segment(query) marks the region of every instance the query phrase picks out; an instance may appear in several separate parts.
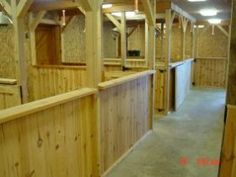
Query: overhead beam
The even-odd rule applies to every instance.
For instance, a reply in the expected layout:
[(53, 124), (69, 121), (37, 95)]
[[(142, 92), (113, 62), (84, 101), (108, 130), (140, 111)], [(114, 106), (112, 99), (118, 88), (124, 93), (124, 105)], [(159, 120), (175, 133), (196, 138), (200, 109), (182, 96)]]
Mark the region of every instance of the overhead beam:
[(20, 0), (18, 5), (17, 6), (17, 17), (24, 17), (27, 13), (29, 9), (33, 2), (33, 0)]
[(91, 0), (82, 0), (78, 1), (80, 2), (82, 8), (86, 11), (91, 11), (92, 9), (92, 4)]
[(196, 19), (188, 13), (172, 2), (171, 5), (171, 9), (178, 13), (182, 16), (186, 18), (195, 23), (196, 21)]
[(105, 14), (108, 19), (118, 28), (119, 32), (121, 31), (121, 24), (115, 17), (108, 13)]
[(150, 1), (151, 0), (142, 0), (143, 7), (144, 11), (145, 14), (149, 24), (153, 26), (155, 26), (155, 22), (154, 13), (152, 9), (152, 7)]
[(32, 5), (30, 9), (32, 11), (45, 11), (60, 10), (64, 9), (77, 8), (81, 6), (82, 6), (82, 0), (79, 2), (81, 3), (69, 1), (50, 1), (52, 2), (48, 1), (40, 2), (35, 1)]
[(0, 0), (0, 5), (5, 12), (10, 16), (12, 15), (11, 11), (11, 7), (9, 3), (5, 0)]
[(40, 13), (39, 11), (34, 19), (31, 19), (30, 28), (31, 31), (34, 31), (37, 27), (40, 22), (45, 15), (46, 13), (46, 11), (40, 11)]

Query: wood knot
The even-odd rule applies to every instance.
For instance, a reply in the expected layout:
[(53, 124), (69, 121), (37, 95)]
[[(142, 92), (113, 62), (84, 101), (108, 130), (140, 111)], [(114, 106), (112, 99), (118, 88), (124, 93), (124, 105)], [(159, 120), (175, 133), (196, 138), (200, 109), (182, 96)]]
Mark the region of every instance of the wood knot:
[(42, 147), (43, 141), (40, 137), (37, 142), (37, 145), (39, 148)]

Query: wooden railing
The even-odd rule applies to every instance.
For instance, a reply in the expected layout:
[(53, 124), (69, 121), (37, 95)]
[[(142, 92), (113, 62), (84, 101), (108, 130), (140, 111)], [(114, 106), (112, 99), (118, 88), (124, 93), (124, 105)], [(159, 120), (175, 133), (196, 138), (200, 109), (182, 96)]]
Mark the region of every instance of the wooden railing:
[(21, 95), (20, 86), (17, 85), (17, 81), (14, 79), (8, 79), (0, 78), (0, 110), (8, 108), (22, 104), (21, 103)]
[(235, 177), (236, 175), (236, 132), (236, 106), (231, 106), (229, 105), (228, 107), (226, 123), (225, 127), (225, 131), (224, 136), (222, 153), (221, 157), (221, 161), (220, 172), (219, 177)]
[(63, 93), (78, 89), (84, 87), (86, 82), (86, 66), (35, 66), (30, 69), (29, 82), (29, 91), (30, 101), (32, 101)]
[(101, 153), (101, 172), (104, 174), (108, 173), (112, 167), (130, 151), (134, 145), (152, 129), (153, 113), (153, 79), (155, 71), (144, 71), (144, 72), (133, 74), (127, 76), (102, 83), (98, 85), (100, 92), (99, 91), (100, 107), (100, 119)]
[(98, 91), (95, 89), (86, 88), (78, 90), (52, 97), (40, 100), (8, 109), (0, 112), (0, 159), (1, 157), (0, 174), (1, 177), (50, 177), (99, 177), (98, 162), (98, 153), (97, 132), (96, 101), (95, 95)]

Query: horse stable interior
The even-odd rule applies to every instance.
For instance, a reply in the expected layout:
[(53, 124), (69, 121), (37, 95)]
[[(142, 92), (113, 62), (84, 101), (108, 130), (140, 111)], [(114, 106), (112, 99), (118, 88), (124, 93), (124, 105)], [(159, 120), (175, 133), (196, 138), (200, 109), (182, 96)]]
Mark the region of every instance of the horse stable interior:
[(66, 0), (0, 0), (0, 160), (0, 177), (200, 177), (236, 177), (236, 172), (236, 36), (236, 0)]

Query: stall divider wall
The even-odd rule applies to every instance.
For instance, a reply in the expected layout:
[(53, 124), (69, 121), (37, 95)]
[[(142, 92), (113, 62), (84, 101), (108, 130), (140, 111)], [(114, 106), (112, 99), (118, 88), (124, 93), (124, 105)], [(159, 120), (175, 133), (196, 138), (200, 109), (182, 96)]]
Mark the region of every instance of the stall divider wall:
[(6, 79), (0, 78), (0, 110), (19, 105), (21, 104), (21, 90), (19, 85), (17, 85), (17, 81), (14, 79)]
[(149, 70), (98, 84), (99, 90), (90, 88), (84, 88), (55, 96), (35, 101), (22, 105), (0, 111), (0, 157), (3, 163), (0, 167), (0, 176), (3, 177), (33, 176), (38, 177), (42, 176), (63, 177), (97, 177), (108, 172), (112, 168), (133, 149), (135, 144), (142, 140), (152, 129), (153, 116), (153, 79), (155, 71)]
[(28, 83), (29, 85), (29, 89), (28, 87), (30, 100), (31, 101), (48, 97), (63, 93), (84, 87), (86, 84), (86, 66), (54, 66), (52, 65), (48, 66), (44, 65), (46, 66), (32, 66), (30, 69), (30, 75)]
[(40, 177), (44, 176), (61, 177), (99, 177), (98, 166), (97, 135), (96, 100), (97, 89), (83, 88), (85, 89), (78, 90), (33, 102), (8, 109), (0, 112), (0, 156), (2, 163), (0, 167), (0, 177), (6, 177), (31, 176)]
[(155, 71), (150, 70), (139, 73), (134, 74), (102, 83), (99, 84), (99, 91), (100, 105), (101, 113), (100, 111), (101, 137), (101, 171), (107, 173), (108, 173), (117, 160), (124, 158), (123, 157), (136, 143), (152, 129), (153, 113), (152, 107), (153, 89), (153, 79)]

